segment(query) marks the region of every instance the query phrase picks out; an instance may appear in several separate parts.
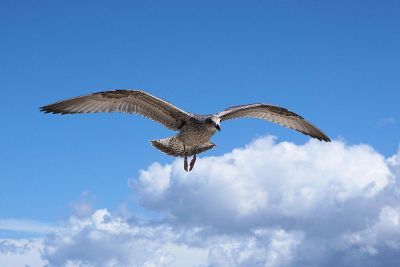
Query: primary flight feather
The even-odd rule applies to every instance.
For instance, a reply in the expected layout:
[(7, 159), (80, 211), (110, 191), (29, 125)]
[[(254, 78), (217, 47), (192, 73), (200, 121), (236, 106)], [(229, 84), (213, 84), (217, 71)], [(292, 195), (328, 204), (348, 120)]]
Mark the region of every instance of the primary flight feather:
[[(209, 115), (201, 115), (189, 113), (180, 109), (166, 101), (139, 90), (115, 90), (95, 93), (83, 96), (72, 98), (41, 107), (40, 110), (46, 113), (63, 114), (89, 113), (106, 112), (123, 112), (142, 115), (154, 121), (158, 122), (171, 130), (178, 131), (178, 135), (162, 139), (150, 141), (154, 147), (169, 155), (184, 157), (184, 167), (185, 171), (191, 171), (194, 166), (197, 154), (209, 150), (216, 145), (209, 141), (215, 133), (220, 130), (220, 123), (226, 120), (238, 118), (257, 118), (267, 120), (287, 127), (322, 141), (330, 142), (330, 139), (320, 130), (300, 116), (284, 108), (267, 104), (250, 104), (230, 107), (218, 113)], [(193, 155), (192, 161), (188, 165), (187, 156)]]

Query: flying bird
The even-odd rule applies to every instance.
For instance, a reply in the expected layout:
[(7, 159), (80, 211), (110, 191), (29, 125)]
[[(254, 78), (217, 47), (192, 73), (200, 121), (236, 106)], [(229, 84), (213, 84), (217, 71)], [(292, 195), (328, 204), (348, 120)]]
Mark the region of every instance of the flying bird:
[[(268, 104), (257, 103), (230, 107), (218, 113), (206, 115), (200, 115), (187, 112), (175, 106), (168, 102), (143, 91), (137, 90), (114, 90), (100, 92), (68, 99), (44, 106), (39, 108), (43, 112), (57, 114), (93, 113), (104, 112), (123, 112), (141, 115), (159, 123), (168, 128), (179, 133), (171, 137), (150, 141), (154, 147), (171, 156), (184, 158), (184, 170), (188, 172), (193, 169), (196, 159), (196, 155), (211, 149), (216, 145), (209, 140), (216, 132), (221, 130), (221, 122), (232, 119), (241, 118), (258, 118), (273, 122), (287, 127), (322, 141), (331, 142), (327, 135), (300, 116), (284, 108)], [(188, 156), (193, 156), (193, 157), (188, 165)]]

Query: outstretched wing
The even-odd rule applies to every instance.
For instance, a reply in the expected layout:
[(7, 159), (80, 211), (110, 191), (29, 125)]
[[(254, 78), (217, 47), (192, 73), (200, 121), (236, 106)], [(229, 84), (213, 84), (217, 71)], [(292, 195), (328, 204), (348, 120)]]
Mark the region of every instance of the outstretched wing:
[(325, 141), (330, 142), (329, 136), (327, 136), (320, 130), (305, 120), (300, 116), (284, 108), (272, 105), (264, 104), (250, 104), (248, 105), (243, 105), (231, 107), (217, 114), (216, 114), (222, 121), (236, 118), (240, 118), (244, 117), (264, 119), (287, 127), (295, 130), (309, 136)]
[(63, 114), (89, 113), (106, 112), (123, 112), (142, 115), (163, 125), (172, 130), (177, 130), (189, 119), (190, 115), (186, 112), (163, 100), (153, 96), (145, 92), (137, 90), (114, 90), (95, 93), (65, 100), (41, 107), (40, 110), (46, 113)]

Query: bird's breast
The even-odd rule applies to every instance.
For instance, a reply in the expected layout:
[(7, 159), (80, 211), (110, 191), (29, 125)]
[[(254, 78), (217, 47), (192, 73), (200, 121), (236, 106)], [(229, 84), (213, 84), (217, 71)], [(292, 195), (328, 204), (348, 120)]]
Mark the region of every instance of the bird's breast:
[(210, 139), (215, 132), (210, 131), (205, 127), (201, 125), (189, 125), (179, 133), (179, 139), (184, 142), (188, 145), (193, 146), (197, 146), (202, 145), (210, 141)]

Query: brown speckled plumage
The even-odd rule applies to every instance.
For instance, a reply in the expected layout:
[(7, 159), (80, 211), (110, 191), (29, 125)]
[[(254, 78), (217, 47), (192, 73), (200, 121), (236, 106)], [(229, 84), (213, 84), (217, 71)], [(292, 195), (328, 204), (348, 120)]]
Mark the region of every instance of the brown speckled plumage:
[[(184, 153), (183, 142), (182, 142), (175, 136), (170, 137), (156, 140), (152, 140), (151, 142), (154, 147), (167, 154), (173, 156), (177, 157), (175, 156), (183, 157)], [(195, 154), (199, 154), (213, 148), (216, 145), (210, 142), (208, 142), (201, 145), (194, 146), (190, 146), (186, 147), (186, 154), (187, 156), (191, 156)]]
[[(220, 127), (220, 122), (231, 119), (244, 117), (264, 119), (287, 127), (320, 140), (329, 142), (330, 140), (324, 133), (300, 116), (284, 108), (267, 104), (253, 104), (237, 106), (233, 106), (218, 113), (209, 115), (198, 115), (186, 112), (180, 109), (166, 101), (139, 90), (115, 90), (95, 93), (83, 96), (72, 98), (41, 107), (40, 110), (46, 113), (63, 114), (89, 113), (106, 112), (123, 112), (142, 115), (152, 120), (160, 123), (171, 130), (178, 131), (177, 135), (167, 138), (151, 141), (154, 147), (169, 155), (176, 156), (185, 157), (185, 169), (187, 169), (186, 156), (196, 155), (213, 148), (216, 145), (210, 142), (211, 138)], [(194, 164), (195, 158), (190, 164), (192, 169)]]

